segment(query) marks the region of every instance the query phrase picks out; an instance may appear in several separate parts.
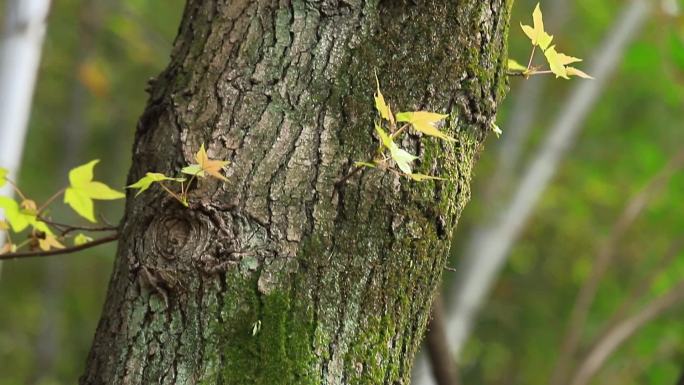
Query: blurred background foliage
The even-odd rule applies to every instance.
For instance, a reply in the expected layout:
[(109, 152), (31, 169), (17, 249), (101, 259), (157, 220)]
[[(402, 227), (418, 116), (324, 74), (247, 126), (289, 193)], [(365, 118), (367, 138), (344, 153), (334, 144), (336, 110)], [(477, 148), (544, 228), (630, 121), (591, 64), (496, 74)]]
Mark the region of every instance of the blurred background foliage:
[[(593, 109), (579, 138), (519, 239), (490, 299), (482, 312), (461, 360), (461, 375), (465, 384), (547, 384), (563, 337), (573, 299), (586, 279), (601, 244), (609, 235), (630, 196), (636, 194), (684, 144), (684, 17), (665, 12), (660, 6), (631, 44), (619, 69)], [(183, 0), (54, 0), (30, 123), (30, 129), (19, 184), (37, 200), (43, 200), (66, 181), (66, 170), (94, 158), (103, 159), (96, 172), (105, 183), (122, 188), (130, 163), (134, 126), (145, 105), (147, 79), (159, 73), (168, 61), (168, 53), (179, 23)], [(4, 263), (0, 277), (0, 384), (75, 384), (83, 368), (105, 295), (115, 247), (95, 248), (75, 255)], [(669, 257), (667, 267), (655, 273), (675, 241), (684, 239), (684, 174), (676, 173), (621, 240), (615, 259), (602, 281), (584, 333), (584, 343), (589, 344), (637, 283), (654, 274), (645, 300), (665, 291), (684, 278), (684, 253), (679, 248)], [(619, 349), (599, 373), (593, 384), (674, 384), (684, 364), (684, 311), (681, 308), (649, 324)], [(565, 51), (588, 59), (625, 1), (602, 0), (561, 1), (564, 7), (557, 23), (547, 19), (547, 28)], [(499, 116), (499, 126), (504, 130), (504, 139), (490, 138), (481, 156), (473, 184), (473, 197), (456, 234), (453, 266), (458, 266), (459, 246), (482, 214), (486, 182), (496, 166), (496, 148), (505, 138), (508, 111), (522, 79), (511, 79), (512, 90)], [(546, 80), (527, 150), (531, 152), (564, 102), (573, 81)], [(529, 54), (529, 42), (517, 27), (519, 21), (527, 21), (536, 1), (516, 0), (511, 21), (510, 56), (523, 60)], [(106, 218), (116, 223), (122, 211), (121, 202), (100, 204)]]
[[(102, 159), (95, 171), (97, 178), (120, 190), (125, 186), (127, 170), (130, 166), (132, 143), (137, 120), (144, 108), (147, 96), (144, 90), (149, 78), (157, 75), (168, 62), (168, 55), (177, 30), (184, 2), (179, 0), (53, 0), (48, 27), (19, 183), (36, 201), (42, 201), (67, 182), (67, 170), (92, 159)], [(0, 281), (0, 324), (0, 384), (75, 384), (81, 374), (105, 296), (116, 246), (103, 246), (63, 258), (29, 260), (3, 263)], [(115, 224), (122, 214), (123, 202), (97, 204), (98, 212)], [(68, 210), (57, 211), (60, 205), (55, 205), (55, 216), (83, 223)]]

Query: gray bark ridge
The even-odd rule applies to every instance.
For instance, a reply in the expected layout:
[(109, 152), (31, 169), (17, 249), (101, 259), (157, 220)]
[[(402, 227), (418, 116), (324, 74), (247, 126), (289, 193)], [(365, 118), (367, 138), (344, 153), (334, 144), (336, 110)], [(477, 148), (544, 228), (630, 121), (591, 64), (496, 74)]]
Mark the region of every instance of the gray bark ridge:
[[(175, 174), (204, 143), (211, 158), (229, 159), (228, 184), (203, 180), (192, 189), (190, 209), (181, 206), (158, 190), (128, 198), (120, 245), (104, 310), (80, 384), (408, 384), (412, 360), (426, 325), (432, 298), (445, 263), (450, 235), (469, 196), (469, 182), (474, 157), (488, 131), (505, 88), (505, 40), (510, 3), (503, 1), (277, 1), (273, 0), (239, 1), (189, 0), (169, 66), (150, 86), (151, 98), (137, 129), (129, 183), (152, 171)], [(377, 170), (363, 171), (338, 188), (334, 183), (351, 170), (353, 161), (366, 159), (378, 143), (373, 137), (374, 70), (379, 76), (383, 91), (395, 110), (428, 110), (450, 114), (445, 130), (458, 139), (456, 143), (443, 143), (413, 134), (405, 136), (401, 146), (422, 157), (416, 171), (449, 178), (446, 182), (414, 183)]]

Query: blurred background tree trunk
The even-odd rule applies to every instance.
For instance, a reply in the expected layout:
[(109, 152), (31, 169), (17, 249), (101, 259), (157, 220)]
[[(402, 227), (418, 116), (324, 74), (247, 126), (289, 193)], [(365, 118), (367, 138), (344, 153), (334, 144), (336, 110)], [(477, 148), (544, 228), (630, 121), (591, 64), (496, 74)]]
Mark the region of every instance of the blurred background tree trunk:
[[(81, 384), (215, 383), (236, 384), (408, 384), (413, 356), (423, 335), (433, 297), (446, 260), (450, 236), (468, 197), (473, 160), (492, 124), (505, 88), (506, 40), (510, 2), (502, 0), (478, 1), (236, 1), (188, 0), (169, 66), (150, 86), (151, 98), (138, 126), (129, 183), (152, 171), (175, 174), (204, 143), (210, 157), (231, 160), (226, 185), (203, 180), (191, 191), (191, 208), (184, 208), (158, 190), (128, 199), (119, 249), (103, 313)], [(422, 157), (417, 171), (449, 178), (446, 182), (415, 183), (378, 170), (363, 171), (339, 187), (335, 183), (352, 169), (354, 160), (366, 160), (378, 144), (372, 135), (374, 70), (394, 111), (419, 109), (451, 114), (444, 129), (458, 139), (449, 145), (409, 134), (401, 145)]]
[[(46, 20), (50, 6), (50, 0), (8, 0), (5, 4), (4, 9), (5, 13), (0, 38), (0, 165), (8, 170), (10, 176), (16, 180), (16, 176), (22, 156), (34, 89), (38, 72), (43, 42), (46, 29)], [(10, 196), (14, 193), (9, 185), (0, 187), (0, 195)], [(5, 233), (0, 233), (0, 246), (4, 243)], [(0, 261), (0, 272), (2, 266)]]

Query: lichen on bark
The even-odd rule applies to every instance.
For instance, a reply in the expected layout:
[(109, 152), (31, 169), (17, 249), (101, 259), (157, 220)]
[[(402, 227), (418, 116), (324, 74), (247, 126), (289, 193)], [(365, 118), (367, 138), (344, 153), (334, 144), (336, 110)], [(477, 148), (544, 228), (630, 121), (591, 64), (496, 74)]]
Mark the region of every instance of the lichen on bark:
[[(474, 159), (494, 118), (504, 87), (505, 42), (509, 5), (506, 1), (388, 0), (261, 0), (249, 1), (189, 0), (168, 68), (150, 85), (151, 98), (137, 128), (130, 182), (151, 170), (174, 174), (204, 142), (211, 157), (230, 159), (229, 183), (201, 182), (190, 192), (190, 210), (154, 191), (138, 198), (128, 197), (121, 241), (107, 300), (81, 384), (407, 384), (411, 363), (427, 322), (431, 301), (445, 263), (450, 235), (469, 196), (469, 182)], [(372, 135), (374, 70), (395, 111), (421, 109), (450, 114), (445, 130), (458, 140), (450, 145), (406, 134), (401, 145), (420, 155), (419, 172), (447, 177), (449, 181), (416, 183), (376, 170), (366, 170), (339, 187), (335, 183), (378, 145)]]

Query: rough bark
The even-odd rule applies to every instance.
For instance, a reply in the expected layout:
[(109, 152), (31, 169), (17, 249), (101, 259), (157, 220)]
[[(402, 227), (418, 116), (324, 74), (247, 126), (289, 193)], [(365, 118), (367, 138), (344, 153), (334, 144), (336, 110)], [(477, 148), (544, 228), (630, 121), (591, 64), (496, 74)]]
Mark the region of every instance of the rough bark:
[[(510, 2), (504, 1), (364, 1), (188, 0), (169, 67), (150, 85), (151, 98), (137, 128), (130, 183), (150, 170), (175, 174), (204, 142), (211, 157), (230, 159), (229, 183), (202, 182), (192, 190), (189, 210), (158, 191), (128, 197), (118, 253), (104, 310), (81, 384), (407, 384), (412, 360), (423, 333), (448, 250), (449, 237), (468, 198), (473, 159), (495, 115), (505, 84), (505, 40)], [(338, 188), (334, 184), (351, 169), (353, 161), (366, 159), (378, 143), (372, 137), (374, 69), (394, 110), (426, 109), (451, 114), (445, 129), (459, 140), (453, 144), (407, 135), (402, 144), (421, 156), (420, 172), (448, 177), (450, 181), (416, 183), (376, 170), (363, 171)]]

